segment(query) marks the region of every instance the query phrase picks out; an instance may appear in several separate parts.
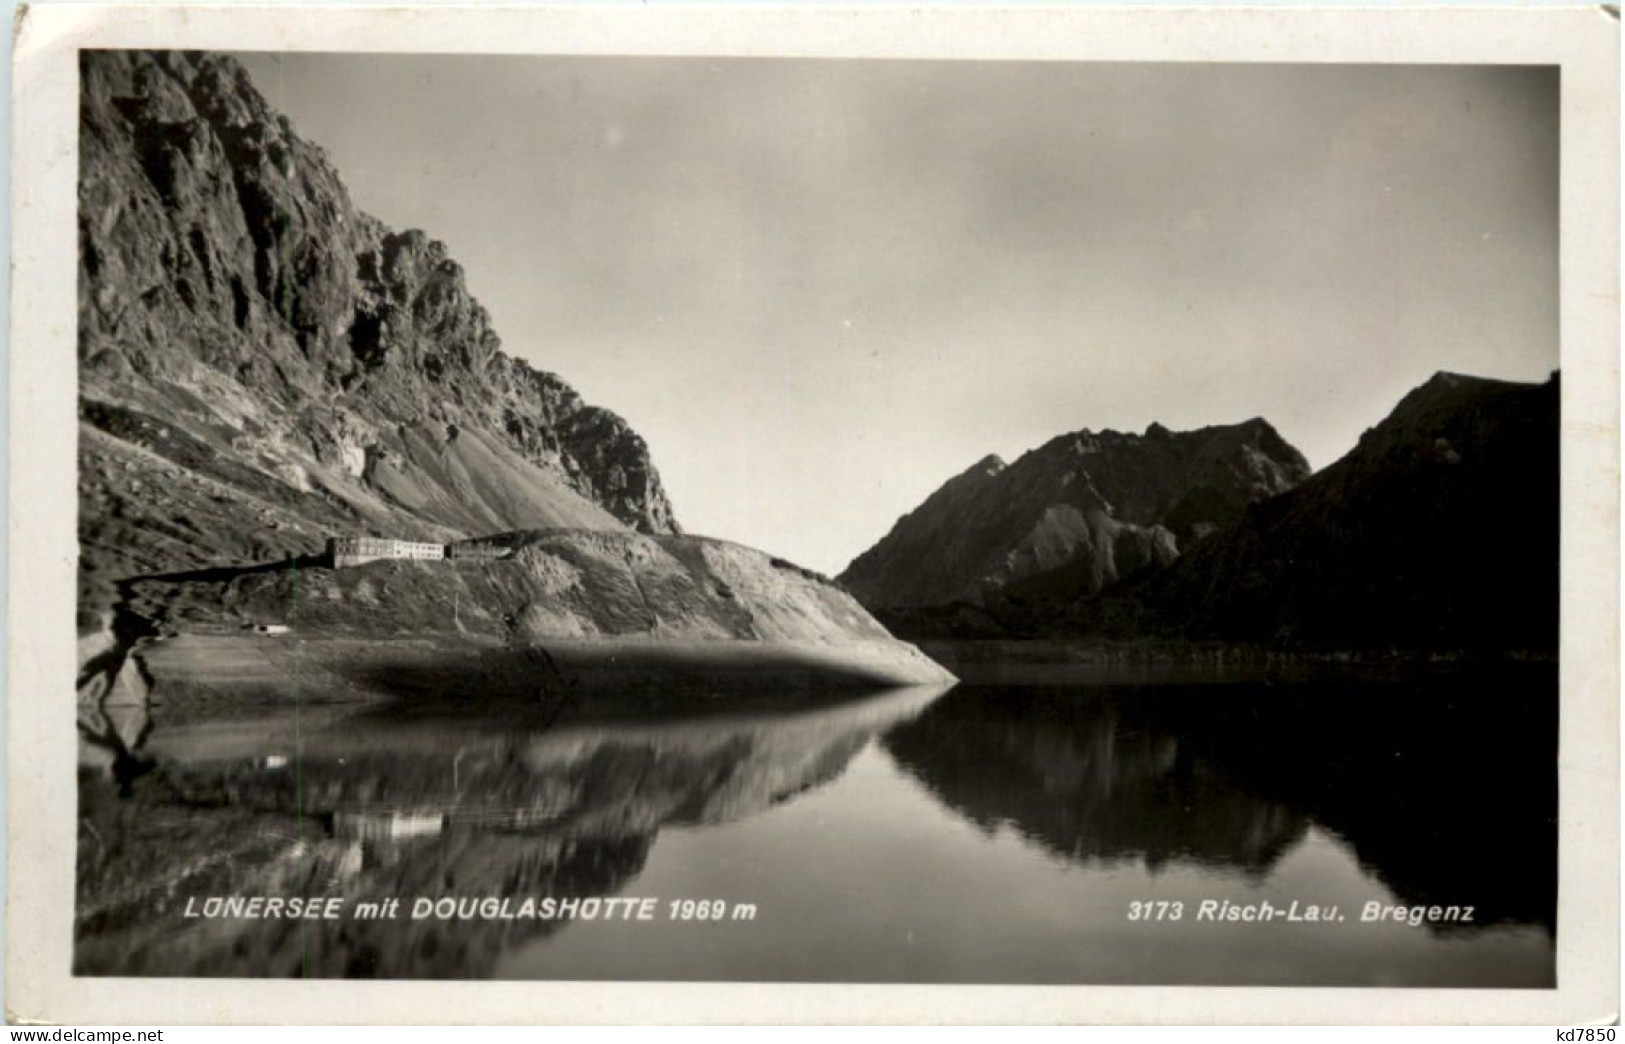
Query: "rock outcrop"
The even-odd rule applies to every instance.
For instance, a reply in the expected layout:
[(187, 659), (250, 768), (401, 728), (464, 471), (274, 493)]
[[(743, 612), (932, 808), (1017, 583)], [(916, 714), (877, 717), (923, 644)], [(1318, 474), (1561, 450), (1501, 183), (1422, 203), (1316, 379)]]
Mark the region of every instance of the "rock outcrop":
[(537, 530), (486, 537), (511, 549), (508, 558), (434, 561), (384, 560), (350, 568), (256, 568), (219, 576), (156, 578), (134, 582), (128, 607), (174, 632), (233, 632), (253, 624), (276, 623), (316, 635), (379, 637), (441, 634), (524, 641), (553, 639), (642, 637), (705, 640), (807, 640), (884, 639), (890, 636), (847, 592), (811, 571), (732, 542), (699, 537), (579, 530)]
[[(145, 620), (147, 635), (132, 646), (142, 675), (152, 681), (154, 698), (243, 687), (265, 696), (301, 691), (310, 672), (344, 679), (358, 690), (383, 695), (462, 692), (483, 695), (582, 685), (602, 690), (764, 687), (793, 689), (952, 684), (954, 676), (911, 646), (895, 640), (852, 596), (822, 576), (738, 544), (692, 536), (582, 530), (516, 532), (490, 538), (511, 548), (510, 558), (378, 562), (335, 570), (298, 564), (137, 580), (124, 585), (123, 616)], [(287, 632), (287, 640), (258, 634)]]
[(992, 455), (949, 481), (847, 568), (839, 580), (870, 608), (979, 603), (1010, 592), (1091, 595), (1120, 580), (1173, 562), (1185, 548), (1204, 535), (1234, 523), (1249, 504), (1288, 490), (1310, 474), (1304, 458), (1261, 418), (1243, 423), (1175, 434), (1155, 423), (1142, 435), (1083, 431), (1058, 437), (1009, 465)]
[[(1201, 757), (1179, 733), (1162, 727), (1154, 716), (1112, 702), (1082, 698), (1073, 688), (962, 689), (886, 735), (882, 742), (901, 767), (943, 803), (988, 834), (1006, 825), (1056, 858), (1075, 863), (1108, 866), (1140, 864), (1151, 870), (1182, 863), (1262, 877), (1307, 834), (1309, 820), (1288, 804), (1260, 799), (1237, 786), (1219, 766)], [(1135, 693), (1156, 708), (1157, 692)]]
[(331, 162), (265, 102), (242, 67), (227, 57), (194, 53), (82, 52), (79, 202), (79, 315), (82, 605), (105, 606), (120, 576), (308, 553), (333, 529), (433, 538), (542, 526), (673, 534), (680, 530), (643, 440), (613, 413), (587, 404), (561, 379), (501, 352), (498, 334), (445, 246), (419, 231), (396, 232), (356, 209)]

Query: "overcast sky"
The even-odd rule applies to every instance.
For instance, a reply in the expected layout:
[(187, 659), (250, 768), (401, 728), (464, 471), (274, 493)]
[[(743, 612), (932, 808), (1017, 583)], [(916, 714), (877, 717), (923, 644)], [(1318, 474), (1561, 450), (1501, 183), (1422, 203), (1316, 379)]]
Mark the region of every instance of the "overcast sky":
[(447, 243), (510, 351), (559, 374), (646, 436), (681, 521), (689, 531), (738, 540), (834, 574), (940, 484), (991, 451), (1011, 459), (1055, 435), (1083, 428), (1142, 431), (1153, 420), (1177, 429), (1265, 416), (1319, 468), (1338, 458), (1408, 390), (1440, 368), (1509, 379), (1542, 380), (1557, 364), (1557, 73), (1551, 69), (311, 55), (242, 55), (262, 91), (334, 159), (358, 206), (397, 228), (419, 227)]

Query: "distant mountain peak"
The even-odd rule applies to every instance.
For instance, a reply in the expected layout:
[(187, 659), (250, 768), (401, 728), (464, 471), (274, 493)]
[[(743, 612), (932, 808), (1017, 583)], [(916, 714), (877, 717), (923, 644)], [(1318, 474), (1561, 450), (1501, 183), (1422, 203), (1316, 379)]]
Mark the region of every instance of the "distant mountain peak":
[(870, 607), (978, 602), (1013, 587), (1053, 581), (1091, 592), (1135, 571), (1168, 565), (1186, 544), (1233, 521), (1256, 499), (1289, 489), (1309, 474), (1307, 462), (1266, 424), (1254, 421), (1176, 433), (1154, 423), (1143, 435), (1085, 428), (1050, 439), (1009, 465), (991, 455), (943, 484), (843, 573), (840, 580)]
[(1544, 384), (1514, 382), (1441, 371), (1414, 389), (1343, 458), (1201, 545), (1137, 595), (1166, 627), (1192, 637), (1311, 643), (1346, 648), (1389, 647), (1451, 651), (1470, 647), (1540, 651), (1555, 649), (1557, 618), (1559, 403), (1557, 374)]

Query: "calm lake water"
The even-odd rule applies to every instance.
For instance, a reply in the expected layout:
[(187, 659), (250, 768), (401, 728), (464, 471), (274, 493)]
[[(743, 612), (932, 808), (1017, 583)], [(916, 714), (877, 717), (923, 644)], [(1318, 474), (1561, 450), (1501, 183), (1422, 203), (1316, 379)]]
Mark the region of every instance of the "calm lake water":
[[(656, 710), (599, 699), (495, 707), (411, 702), (133, 708), (83, 715), (76, 967), (78, 974), (1145, 984), (1278, 984), (1549, 987), (1555, 983), (1556, 670), (1263, 678), (1051, 668), (1002, 668), (948, 691), (902, 690), (775, 708), (772, 695)], [(217, 897), (336, 897), (344, 914), (337, 921), (193, 916)], [(1362, 919), (1368, 904), (1472, 909), (1472, 922), (1417, 924)], [(413, 901), (507, 899), (509, 907), (462, 919), (412, 918)], [(547, 920), (521, 914), (523, 899), (598, 899), (597, 919)], [(1271, 921), (1204, 919), (1203, 903), (1283, 911)], [(608, 918), (610, 899), (652, 899), (653, 920)], [(398, 917), (361, 918), (361, 904), (401, 898)], [(685, 921), (680, 900), (704, 901)]]

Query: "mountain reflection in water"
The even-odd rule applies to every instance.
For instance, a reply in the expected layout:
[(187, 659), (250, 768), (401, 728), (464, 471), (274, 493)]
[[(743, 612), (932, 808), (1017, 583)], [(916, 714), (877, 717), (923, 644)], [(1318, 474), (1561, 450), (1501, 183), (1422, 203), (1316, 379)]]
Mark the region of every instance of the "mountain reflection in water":
[[(210, 920), (184, 917), (188, 899), (215, 896), (343, 896), (348, 905), (396, 897), (613, 896), (639, 872), (657, 833), (665, 826), (711, 824), (749, 815), (834, 778), (873, 734), (916, 712), (941, 690), (903, 690), (772, 714), (711, 714), (644, 722), (509, 705), (322, 706), (221, 719), (108, 722), (112, 730), (83, 728), (76, 968), (79, 974), (484, 977), (505, 948), (560, 927), (549, 921), (342, 920), (333, 922)], [(110, 749), (129, 733), (144, 738), (141, 758), (155, 767), (131, 786), (109, 781), (134, 754)]]
[(1190, 741), (1175, 730), (1155, 727), (1131, 702), (1103, 696), (1084, 698), (1064, 690), (967, 690), (885, 737), (886, 750), (947, 805), (990, 834), (1005, 823), (1033, 842), (1067, 859), (1102, 864), (1137, 861), (1153, 872), (1171, 860), (1260, 876), (1307, 833), (1309, 821), (1301, 811), (1243, 789), (1218, 765), (1198, 755)]
[[(1535, 670), (1486, 678), (1444, 674), (1260, 684), (1213, 678), (1174, 684), (1009, 684), (894, 691), (774, 710), (650, 711), (639, 702), (578, 708), (414, 702), (112, 711), (82, 722), (76, 972), (80, 974), (1002, 982), (1232, 982), (1548, 986), (1554, 981), (1556, 672)], [(250, 896), (343, 896), (349, 905), (391, 897), (660, 897), (748, 901), (760, 910), (750, 922), (713, 925), (531, 920), (209, 920), (182, 916), (190, 899)], [(1207, 897), (1243, 902), (1337, 902), (1351, 924), (1322, 926), (1195, 924), (1194, 904)], [(1475, 905), (1472, 925), (1358, 924), (1363, 902)], [(1181, 924), (1129, 925), (1127, 903), (1158, 898), (1185, 900), (1192, 911)]]

